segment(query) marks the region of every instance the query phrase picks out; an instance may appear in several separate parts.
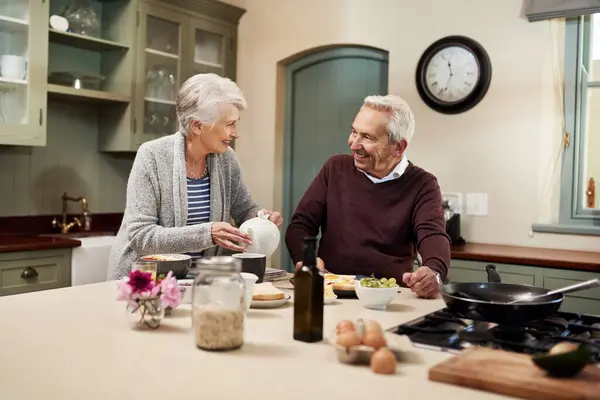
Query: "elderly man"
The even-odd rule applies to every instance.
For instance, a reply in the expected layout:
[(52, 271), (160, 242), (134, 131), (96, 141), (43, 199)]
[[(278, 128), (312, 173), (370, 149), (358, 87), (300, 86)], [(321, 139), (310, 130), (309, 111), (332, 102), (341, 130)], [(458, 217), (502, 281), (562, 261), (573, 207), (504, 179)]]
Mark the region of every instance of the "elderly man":
[[(318, 251), (320, 268), (337, 274), (372, 275), (389, 278), (394, 277), (423, 298), (437, 297), (442, 280), (446, 277), (450, 260), (450, 241), (446, 233), (440, 189), (436, 177), (406, 160), (406, 150), (414, 131), (414, 116), (407, 103), (397, 95), (382, 96), (368, 96), (353, 122), (348, 142), (352, 155), (336, 155), (331, 157), (321, 169), (298, 204), (286, 232), (286, 245), (296, 267), (300, 267), (303, 254), (302, 241), (304, 237), (317, 235), (320, 229), (322, 235)], [(418, 253), (422, 256), (423, 265), (413, 272), (413, 261)]]

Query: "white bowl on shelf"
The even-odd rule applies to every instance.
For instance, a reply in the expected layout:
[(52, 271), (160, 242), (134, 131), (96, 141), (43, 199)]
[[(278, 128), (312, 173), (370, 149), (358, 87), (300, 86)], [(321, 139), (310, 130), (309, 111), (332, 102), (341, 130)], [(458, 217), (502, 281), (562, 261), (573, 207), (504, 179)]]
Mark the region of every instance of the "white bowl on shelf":
[(361, 286), (359, 281), (355, 281), (355, 287), (356, 295), (365, 308), (376, 310), (385, 310), (388, 304), (392, 302), (398, 293), (399, 286), (380, 288), (374, 288)]

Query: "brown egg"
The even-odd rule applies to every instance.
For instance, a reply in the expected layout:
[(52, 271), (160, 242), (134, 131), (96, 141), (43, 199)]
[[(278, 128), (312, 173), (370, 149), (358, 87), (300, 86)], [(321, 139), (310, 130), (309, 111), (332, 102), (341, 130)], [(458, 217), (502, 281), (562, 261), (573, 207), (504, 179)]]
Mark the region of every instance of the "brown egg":
[(360, 345), (361, 344), (361, 340), (357, 333), (353, 331), (346, 331), (337, 335), (336, 344), (345, 348), (348, 348)]
[(378, 349), (387, 345), (385, 338), (382, 332), (374, 331), (367, 331), (362, 339), (362, 343), (367, 346), (374, 347), (372, 348)]
[(552, 347), (549, 352), (550, 355), (554, 355), (564, 353), (570, 352), (576, 350), (578, 347), (578, 345), (574, 343), (568, 342), (560, 342)]
[(396, 373), (397, 361), (392, 351), (385, 347), (382, 347), (373, 354), (370, 361), (370, 366), (372, 371), (379, 374), (392, 374)]
[(340, 334), (340, 333), (348, 331), (355, 331), (355, 327), (353, 322), (349, 320), (343, 320), (338, 323), (336, 327), (336, 333)]
[(365, 328), (368, 333), (370, 331), (383, 332), (381, 325), (377, 322), (372, 320), (366, 320), (365, 323)]

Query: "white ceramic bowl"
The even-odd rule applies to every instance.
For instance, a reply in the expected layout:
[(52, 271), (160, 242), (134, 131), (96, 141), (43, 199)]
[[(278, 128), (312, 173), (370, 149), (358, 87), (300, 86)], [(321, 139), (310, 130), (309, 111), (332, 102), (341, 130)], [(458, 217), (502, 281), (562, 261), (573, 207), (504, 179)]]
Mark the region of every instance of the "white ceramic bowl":
[(356, 295), (366, 309), (367, 308), (377, 310), (385, 310), (388, 304), (391, 303), (398, 293), (399, 285), (389, 288), (373, 288), (361, 286), (359, 281), (355, 281), (355, 287)]
[(265, 254), (268, 258), (273, 254), (279, 245), (280, 241), (280, 232), (278, 227), (264, 216), (259, 216), (246, 221), (239, 227), (240, 231), (248, 234), (252, 238), (253, 244), (247, 247), (247, 252), (252, 253)]
[(254, 286), (258, 279), (257, 275), (251, 273), (241, 272), (240, 275), (244, 281), (245, 287), (245, 311), (247, 312), (250, 308), (252, 301)]

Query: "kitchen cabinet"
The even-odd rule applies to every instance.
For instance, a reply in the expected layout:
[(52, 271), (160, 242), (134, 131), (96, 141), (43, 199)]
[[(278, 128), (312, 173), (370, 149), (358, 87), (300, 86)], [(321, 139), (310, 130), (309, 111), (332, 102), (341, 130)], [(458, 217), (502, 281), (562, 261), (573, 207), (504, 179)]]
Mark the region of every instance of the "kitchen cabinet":
[(139, 1), (137, 16), (135, 83), (132, 129), (128, 131), (115, 130), (107, 138), (102, 149), (106, 151), (135, 151), (143, 143), (175, 132), (179, 128), (175, 112), (175, 102), (178, 89), (183, 82), (194, 74), (209, 72), (235, 79), (237, 24), (244, 10), (220, 2), (191, 0), (187, 1), (167, 0), (163, 1)]
[[(552, 289), (600, 277), (600, 272), (591, 272), (566, 269), (548, 268), (518, 265), (452, 259), (448, 277), (451, 282), (487, 282), (485, 267), (490, 264), (494, 265), (502, 278), (503, 282), (536, 286)], [(566, 295), (560, 311), (600, 315), (600, 287)]]
[(71, 249), (54, 249), (49, 250), (18, 252), (10, 252), (0, 254), (0, 296), (18, 294), (65, 287), (70, 286), (71, 280)]
[[(5, 68), (9, 73), (25, 60), (27, 68), (23, 77), (5, 74), (0, 67), (0, 145), (44, 146), (46, 142), (46, 117), (47, 101), (66, 101), (76, 104), (91, 103), (97, 106), (98, 118), (90, 123), (99, 126), (99, 150), (106, 152), (135, 152), (143, 142), (176, 132), (178, 125), (175, 115), (175, 96), (181, 83), (195, 73), (212, 72), (235, 79), (237, 25), (245, 10), (216, 0), (51, 0), (40, 1), (19, 0), (2, 0), (0, 6), (0, 56), (16, 56), (5, 60), (13, 65)], [(65, 33), (48, 26), (51, 15), (62, 15), (69, 19), (69, 8), (90, 5), (94, 13), (73, 14), (71, 31)]]
[(48, 2), (23, 0), (0, 0), (0, 144), (11, 145), (44, 146), (46, 142), (46, 95), (45, 86), (47, 66), (47, 46), (40, 46), (39, 43), (47, 43), (48, 37), (47, 21), (48, 9)]

